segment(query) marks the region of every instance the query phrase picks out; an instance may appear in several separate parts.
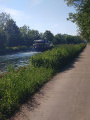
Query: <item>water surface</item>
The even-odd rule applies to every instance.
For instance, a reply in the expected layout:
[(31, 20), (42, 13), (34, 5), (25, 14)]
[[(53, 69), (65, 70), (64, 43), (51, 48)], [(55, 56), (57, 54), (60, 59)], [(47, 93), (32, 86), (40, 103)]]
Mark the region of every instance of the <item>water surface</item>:
[(7, 67), (10, 65), (14, 65), (15, 67), (16, 68), (27, 65), (27, 63), (28, 65), (30, 61), (30, 57), (38, 52), (21, 52), (14, 54), (4, 55), (0, 56), (0, 73), (5, 72), (7, 71)]

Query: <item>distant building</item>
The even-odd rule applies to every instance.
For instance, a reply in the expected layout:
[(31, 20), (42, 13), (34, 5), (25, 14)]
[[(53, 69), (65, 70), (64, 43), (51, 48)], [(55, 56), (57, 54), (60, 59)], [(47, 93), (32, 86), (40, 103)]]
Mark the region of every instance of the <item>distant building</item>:
[(40, 40), (42, 39), (38, 40), (34, 40), (33, 48), (36, 50), (43, 51), (49, 49), (50, 45), (50, 41), (44, 40)]

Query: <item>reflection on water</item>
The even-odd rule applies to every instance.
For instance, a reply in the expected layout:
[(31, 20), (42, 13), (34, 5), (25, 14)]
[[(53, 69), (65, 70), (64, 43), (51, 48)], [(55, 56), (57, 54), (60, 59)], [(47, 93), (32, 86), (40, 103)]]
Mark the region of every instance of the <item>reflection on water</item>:
[(6, 55), (0, 56), (0, 73), (3, 72), (5, 72), (6, 71), (8, 66), (10, 65), (14, 65), (15, 67), (15, 68), (26, 65), (30, 62), (30, 57), (38, 52), (23, 52), (21, 53), (14, 54), (8, 55)]

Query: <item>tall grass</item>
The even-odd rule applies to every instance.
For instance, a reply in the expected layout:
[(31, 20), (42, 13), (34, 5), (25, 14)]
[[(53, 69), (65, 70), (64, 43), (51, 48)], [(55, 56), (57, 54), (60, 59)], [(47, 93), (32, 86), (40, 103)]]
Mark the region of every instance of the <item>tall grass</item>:
[(54, 69), (55, 71), (59, 70), (65, 66), (74, 58), (82, 51), (85, 46), (85, 44), (80, 44), (78, 45), (63, 45), (55, 47), (53, 50), (50, 50), (40, 54), (41, 55), (36, 55), (31, 58), (31, 61), (34, 66), (37, 67), (44, 66), (42, 67)]
[(60, 69), (69, 63), (78, 53), (82, 51), (82, 49), (86, 46), (83, 44), (79, 44), (81, 45), (65, 45), (56, 47), (52, 50), (50, 52), (50, 50), (40, 54), (41, 55), (36, 55), (31, 58), (31, 60), (32, 66), (31, 64), (22, 68), (15, 70), (13, 66), (10, 67), (5, 75), (0, 76), (0, 120), (6, 119), (7, 118), (14, 114), (16, 110), (20, 107), (20, 105), (24, 102), (32, 95), (46, 82)]
[(12, 67), (9, 71), (5, 76), (0, 78), (0, 118), (1, 120), (7, 118), (5, 117), (10, 117), (10, 115), (12, 115), (16, 109), (18, 109), (20, 105), (21, 104), (36, 91), (47, 81), (48, 81), (53, 74), (53, 70), (52, 69), (48, 69), (40, 67), (41, 68), (36, 68), (30, 65), (29, 65), (24, 68), (17, 71), (19, 72), (15, 71)]

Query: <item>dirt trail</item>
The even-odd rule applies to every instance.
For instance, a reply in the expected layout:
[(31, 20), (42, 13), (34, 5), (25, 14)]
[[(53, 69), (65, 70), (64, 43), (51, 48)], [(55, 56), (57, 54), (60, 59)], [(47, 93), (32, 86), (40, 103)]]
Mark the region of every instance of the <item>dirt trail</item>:
[(14, 116), (13, 120), (90, 120), (90, 46), (87, 46), (85, 50), (80, 55), (72, 65), (68, 66), (67, 69), (66, 69), (58, 74), (49, 82), (42, 88), (40, 92), (35, 95), (32, 101), (32, 103), (30, 102), (22, 106), (21, 111)]

